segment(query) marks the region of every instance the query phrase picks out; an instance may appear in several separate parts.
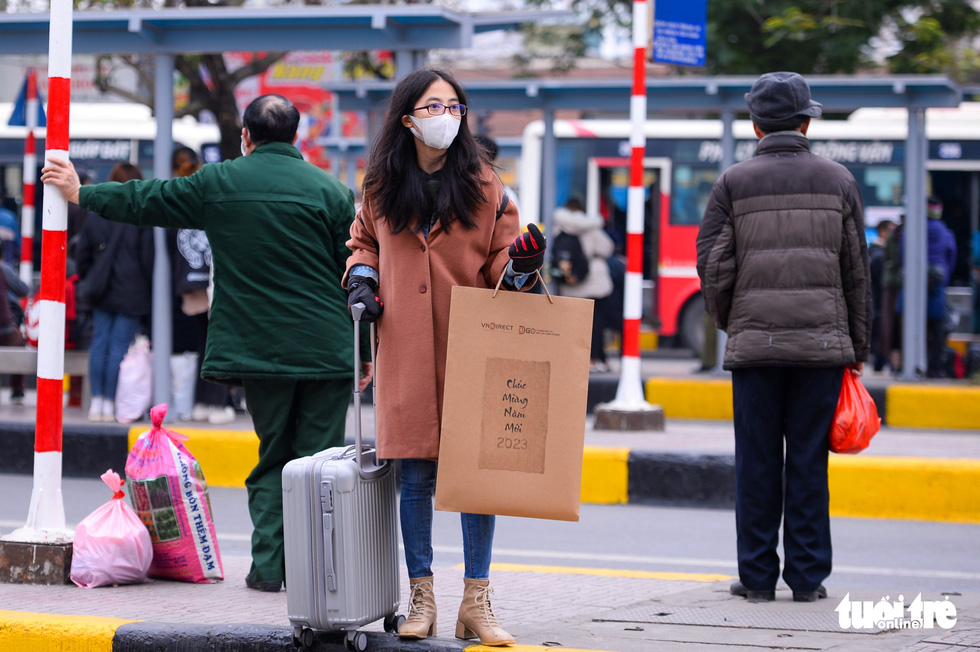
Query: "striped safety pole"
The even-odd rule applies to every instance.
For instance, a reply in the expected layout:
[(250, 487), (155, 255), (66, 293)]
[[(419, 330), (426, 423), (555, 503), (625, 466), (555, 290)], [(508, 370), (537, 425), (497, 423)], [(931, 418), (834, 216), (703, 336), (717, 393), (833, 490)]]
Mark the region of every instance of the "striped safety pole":
[[(38, 127), (39, 101), (37, 90), (36, 71), (32, 68), (27, 71), (26, 110), (26, 132), (23, 171), (23, 196), (21, 216), (21, 244), (19, 277), (30, 289), (33, 285), (33, 249), (35, 214), (35, 186), (37, 178), (37, 165), (35, 132)], [(26, 308), (27, 296), (21, 299), (21, 307)]]
[(646, 142), (644, 128), (647, 113), (645, 73), (646, 69), (646, 45), (648, 38), (648, 9), (646, 0), (633, 0), (633, 33), (634, 55), (633, 85), (630, 106), (631, 132), (630, 180), (628, 189), (626, 254), (627, 258), (624, 291), (623, 349), (619, 384), (614, 405), (618, 408), (642, 408), (647, 405), (642, 387), (639, 340), (642, 311), (642, 291), (644, 208), (643, 161)]
[[(61, 492), (65, 315), (67, 203), (55, 186), (45, 185), (43, 191), (41, 282), (39, 294), (39, 324), (34, 482), (29, 515), (25, 529), (35, 534), (34, 540), (47, 541), (70, 540), (72, 533), (66, 529), (63, 497)], [(48, 65), (49, 69), (47, 127), (45, 159), (56, 157), (69, 160), (69, 118), (72, 44), (72, 0), (51, 0)]]

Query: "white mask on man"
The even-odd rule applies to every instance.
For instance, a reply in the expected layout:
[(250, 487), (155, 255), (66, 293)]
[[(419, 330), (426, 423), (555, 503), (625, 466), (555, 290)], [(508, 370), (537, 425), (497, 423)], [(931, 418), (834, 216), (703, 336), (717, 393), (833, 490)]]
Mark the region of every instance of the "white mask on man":
[(242, 134), (241, 139), (241, 143), (240, 147), (241, 155), (243, 156), (247, 156), (248, 154), (244, 137)]
[(447, 111), (439, 116), (434, 116), (419, 120), (413, 116), (409, 116), (415, 126), (411, 130), (413, 134), (428, 146), (438, 150), (447, 149), (452, 143), (458, 132), (461, 120), (454, 117)]

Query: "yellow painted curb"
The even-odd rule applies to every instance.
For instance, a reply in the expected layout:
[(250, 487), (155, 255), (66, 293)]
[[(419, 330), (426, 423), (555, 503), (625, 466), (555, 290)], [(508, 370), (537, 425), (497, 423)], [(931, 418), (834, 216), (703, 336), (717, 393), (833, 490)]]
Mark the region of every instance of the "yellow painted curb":
[(59, 652), (112, 652), (114, 633), (119, 626), (136, 621), (104, 617), (60, 615), (0, 610), (0, 650), (7, 652), (37, 652), (41, 650), (49, 650)]
[(581, 492), (581, 502), (599, 504), (624, 504), (628, 502), (628, 468), (629, 448), (610, 448), (586, 446), (584, 450)]
[(980, 523), (980, 460), (937, 458), (910, 458), (834, 455), (830, 457), (829, 472), (830, 508), (832, 516)]
[[(200, 463), (209, 486), (233, 488), (244, 488), (245, 479), (258, 462), (258, 439), (254, 431), (241, 431), (188, 428), (171, 428), (167, 427), (188, 437), (184, 444)], [(130, 451), (138, 436), (147, 430), (145, 425), (131, 428), (128, 435)]]
[(886, 390), (886, 410), (885, 421), (889, 426), (902, 427), (928, 427), (970, 429), (980, 429), (980, 387), (943, 385), (939, 386), (908, 384), (892, 384)]
[(669, 378), (649, 378), (645, 384), (645, 394), (647, 402), (662, 406), (665, 419), (676, 418), (707, 419), (732, 420), (733, 414), (732, 383), (728, 380), (692, 380)]
[(468, 646), (463, 649), (467, 652), (499, 652), (503, 649), (509, 652), (553, 651), (558, 648), (563, 652), (601, 652), (603, 651), (566, 648), (565, 647), (557, 648), (556, 647), (513, 644), (504, 648), (479, 645)]

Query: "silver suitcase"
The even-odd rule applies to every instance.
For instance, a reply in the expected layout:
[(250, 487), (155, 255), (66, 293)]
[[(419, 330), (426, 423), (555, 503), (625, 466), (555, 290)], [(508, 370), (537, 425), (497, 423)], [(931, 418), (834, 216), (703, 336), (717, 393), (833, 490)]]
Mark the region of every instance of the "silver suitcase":
[[(400, 603), (395, 471), (391, 462), (377, 460), (375, 448), (362, 446), (360, 393), (355, 382), (354, 393), (355, 446), (330, 448), (312, 456), (290, 461), (284, 468), (282, 476), (285, 556), (288, 617), (292, 626), (294, 645), (311, 648), (315, 640), (314, 630), (344, 631), (349, 649), (364, 650), (367, 646), (367, 636), (357, 628), (383, 618), (385, 631), (395, 631), (405, 617), (396, 614)], [(355, 379), (360, 368), (358, 319), (361, 311), (355, 311)]]

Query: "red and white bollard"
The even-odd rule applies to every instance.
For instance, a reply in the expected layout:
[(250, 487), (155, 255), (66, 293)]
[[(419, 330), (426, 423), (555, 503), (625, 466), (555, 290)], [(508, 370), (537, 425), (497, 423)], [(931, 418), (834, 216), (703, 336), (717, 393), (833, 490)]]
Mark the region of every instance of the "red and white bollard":
[(649, 34), (648, 8), (646, 0), (634, 0), (633, 9), (634, 76), (630, 105), (631, 135), (630, 179), (627, 198), (627, 227), (626, 250), (627, 257), (624, 290), (623, 348), (619, 383), (615, 401), (595, 406), (595, 429), (644, 430), (664, 430), (662, 408), (650, 404), (645, 399), (643, 386), (639, 344), (642, 302), (643, 245), (645, 190), (643, 183), (644, 171), (643, 163), (646, 140), (644, 129), (647, 111), (645, 74), (646, 70), (646, 45)]
[[(74, 533), (66, 529), (63, 497), (61, 489), (64, 367), (67, 203), (55, 186), (45, 185), (43, 193), (41, 284), (38, 297), (39, 313), (36, 431), (35, 438), (34, 483), (28, 518), (25, 527), (14, 532), (7, 538), (24, 541), (69, 541)], [(52, 0), (49, 39), (49, 71), (47, 129), (45, 158), (56, 157), (69, 160), (69, 119), (72, 41), (72, 0)]]
[[(21, 217), (21, 244), (19, 277), (29, 288), (33, 286), (33, 252), (35, 209), (35, 186), (37, 179), (37, 166), (35, 133), (39, 122), (39, 102), (35, 69), (29, 69), (27, 73), (26, 112), (25, 120), (27, 129), (23, 168), (23, 199)], [(21, 299), (22, 308), (26, 308), (27, 297)]]

